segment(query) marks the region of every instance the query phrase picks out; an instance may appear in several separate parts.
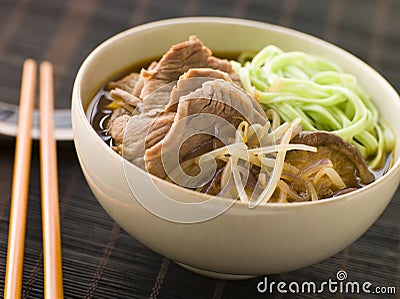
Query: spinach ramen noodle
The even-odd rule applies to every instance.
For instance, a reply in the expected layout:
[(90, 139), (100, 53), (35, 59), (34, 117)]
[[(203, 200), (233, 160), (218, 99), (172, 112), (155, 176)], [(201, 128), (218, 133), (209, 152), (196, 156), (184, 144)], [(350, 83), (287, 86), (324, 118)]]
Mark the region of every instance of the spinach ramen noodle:
[(372, 182), (387, 171), (391, 165), (391, 153), (395, 145), (394, 135), (381, 119), (373, 102), (358, 83), (354, 76), (344, 72), (333, 63), (319, 57), (300, 52), (286, 52), (273, 45), (269, 45), (257, 53), (242, 53), (230, 61), (216, 57), (196, 36), (190, 36), (188, 41), (174, 45), (157, 61), (142, 64), (113, 81), (108, 82), (96, 95), (87, 109), (87, 113), (92, 125), (101, 137), (118, 153), (131, 162), (154, 175), (182, 186), (201, 192), (224, 197), (234, 197), (241, 201), (256, 204), (263, 202), (297, 202), (318, 200), (333, 197), (356, 190)]

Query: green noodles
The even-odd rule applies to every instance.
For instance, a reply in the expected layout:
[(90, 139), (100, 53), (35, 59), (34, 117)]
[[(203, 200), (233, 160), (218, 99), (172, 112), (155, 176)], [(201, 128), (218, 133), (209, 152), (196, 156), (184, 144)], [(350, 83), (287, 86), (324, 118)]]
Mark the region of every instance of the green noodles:
[[(382, 167), (386, 159), (386, 155), (391, 152), (394, 146), (394, 135), (384, 123), (380, 120), (378, 111), (371, 99), (361, 87), (354, 76), (344, 72), (335, 64), (320, 57), (311, 55), (301, 52), (285, 52), (273, 45), (269, 45), (256, 54), (250, 61), (242, 62), (231, 61), (233, 68), (237, 71), (244, 89), (255, 97), (263, 106), (265, 110), (270, 109), (276, 110), (284, 121), (290, 122), (297, 118), (301, 118), (303, 130), (323, 130), (335, 133), (358, 148), (371, 169)], [(244, 58), (249, 59), (248, 54)]]

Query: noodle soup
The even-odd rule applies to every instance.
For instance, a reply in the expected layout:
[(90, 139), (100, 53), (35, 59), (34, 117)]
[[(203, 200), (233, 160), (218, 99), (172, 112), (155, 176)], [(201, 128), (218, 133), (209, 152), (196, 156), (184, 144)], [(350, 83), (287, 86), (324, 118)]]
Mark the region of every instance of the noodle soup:
[[(256, 205), (262, 202), (296, 202), (320, 200), (354, 191), (372, 182), (381, 176), (389, 169), (392, 162), (391, 155), (395, 142), (393, 133), (382, 120), (371, 98), (366, 94), (353, 75), (346, 73), (329, 60), (302, 52), (285, 52), (271, 44), (256, 52), (245, 51), (235, 54), (220, 54), (216, 56), (195, 36), (190, 36), (189, 40), (174, 45), (160, 58), (142, 62), (131, 67), (121, 75), (105, 84), (93, 98), (87, 110), (87, 116), (97, 133), (110, 147), (136, 165), (156, 176), (196, 191), (236, 199)], [(183, 132), (177, 129), (179, 121), (185, 118), (204, 113), (215, 116), (208, 124), (195, 124), (199, 127), (209, 127), (207, 133), (194, 131), (188, 140), (179, 140), (179, 136), (192, 125), (188, 122), (181, 123)], [(215, 165), (201, 174), (200, 160), (211, 157)], [(217, 131), (224, 127), (234, 126), (230, 136), (223, 136)], [(171, 156), (177, 150), (180, 157), (166, 170)], [(223, 126), (217, 118), (222, 117), (225, 122)], [(127, 133), (128, 121), (133, 128)]]

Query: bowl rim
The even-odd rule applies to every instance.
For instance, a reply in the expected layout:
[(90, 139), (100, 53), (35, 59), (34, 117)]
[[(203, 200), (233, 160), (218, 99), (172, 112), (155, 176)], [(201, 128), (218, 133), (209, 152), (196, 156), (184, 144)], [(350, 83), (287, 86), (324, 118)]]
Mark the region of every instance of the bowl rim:
[[(78, 71), (74, 81), (72, 103), (78, 105), (78, 115), (76, 116), (73, 109), (71, 114), (72, 118), (79, 117), (84, 119), (83, 123), (85, 127), (96, 142), (106, 151), (110, 158), (123, 163), (124, 158), (111, 149), (97, 134), (89, 122), (86, 115), (80, 90), (80, 86), (86, 69), (94, 57), (110, 44), (116, 41), (138, 32), (152, 29), (168, 25), (183, 25), (188, 23), (209, 24), (219, 24), (252, 27), (256, 27), (262, 29), (296, 37), (313, 42), (312, 43), (331, 48), (339, 53), (352, 59), (364, 69), (380, 80), (384, 87), (397, 99), (396, 103), (400, 112), (400, 99), (398, 94), (388, 81), (378, 72), (365, 62), (353, 54), (334, 44), (307, 33), (286, 27), (265, 22), (241, 18), (225, 17), (195, 16), (193, 17), (181, 17), (165, 19), (146, 23), (126, 29), (110, 37), (102, 42), (89, 53), (85, 58)], [(399, 156), (389, 169), (384, 175), (368, 185), (346, 194), (328, 198), (321, 200), (300, 202), (284, 203), (261, 203), (256, 206), (257, 210), (263, 209), (271, 209), (276, 210), (327, 204), (352, 200), (356, 195), (360, 195), (374, 188), (377, 188), (391, 177), (395, 176), (400, 170), (400, 158)], [(228, 200), (225, 198), (211, 195), (184, 188), (173, 183), (169, 182), (151, 174), (131, 163), (128, 163), (130, 166), (159, 183), (164, 184), (181, 192), (188, 192), (199, 196), (201, 201), (206, 201), (213, 198), (217, 200)], [(234, 206), (245, 207), (249, 208), (248, 203), (236, 200), (228, 210)], [(74, 141), (76, 136), (75, 129), (74, 120), (72, 120), (72, 124), (74, 135)], [(397, 139), (395, 142), (395, 149), (397, 146)]]

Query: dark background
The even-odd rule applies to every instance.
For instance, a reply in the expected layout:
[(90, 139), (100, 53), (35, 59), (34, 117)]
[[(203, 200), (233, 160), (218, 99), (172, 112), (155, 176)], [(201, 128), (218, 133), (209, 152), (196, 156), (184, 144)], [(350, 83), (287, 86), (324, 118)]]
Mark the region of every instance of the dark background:
[[(93, 48), (112, 35), (137, 24), (173, 17), (196, 15), (230, 16), (257, 20), (287, 26), (322, 38), (340, 46), (356, 55), (380, 71), (396, 89), (400, 91), (400, 0), (257, 0), (213, 1), (203, 0), (181, 1), (150, 0), (144, 1), (120, 0), (116, 1), (98, 0), (0, 0), (0, 101), (18, 104), (22, 61), (29, 56), (38, 60), (49, 59), (55, 66), (56, 107), (69, 108), (73, 81), (80, 64)], [(60, 206), (61, 212), (64, 289), (66, 298), (262, 298), (268, 294), (258, 294), (256, 287), (263, 277), (242, 281), (227, 281), (210, 279), (188, 272), (169, 260), (144, 247), (119, 228), (99, 205), (88, 187), (79, 167), (72, 142), (65, 141), (58, 144)], [(362, 282), (369, 281), (375, 286), (395, 286), (400, 293), (400, 193), (398, 192), (380, 218), (358, 241), (329, 259), (315, 265), (292, 272), (268, 276), (268, 281), (311, 281), (320, 282), (336, 278), (336, 272), (342, 269), (348, 273), (348, 280)], [(43, 298), (43, 285), (40, 195), (38, 142), (34, 142), (33, 146), (23, 282), (23, 297), (28, 298)], [(3, 285), (5, 273), (11, 182), (15, 140), (10, 137), (0, 137), (0, 295), (3, 295)], [(292, 297), (313, 297), (313, 294), (297, 294)], [(316, 297), (331, 297), (327, 292)], [(337, 292), (336, 297), (349, 297)], [(283, 296), (275, 292), (273, 296), (278, 297)]]

